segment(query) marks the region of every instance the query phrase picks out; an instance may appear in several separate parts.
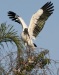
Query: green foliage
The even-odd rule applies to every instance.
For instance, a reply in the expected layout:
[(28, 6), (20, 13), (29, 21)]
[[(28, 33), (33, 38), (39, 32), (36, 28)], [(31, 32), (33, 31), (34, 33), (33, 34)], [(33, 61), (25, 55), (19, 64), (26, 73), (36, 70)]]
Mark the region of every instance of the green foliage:
[[(10, 64), (13, 64), (15, 62), (15, 64), (17, 65), (11, 65), (13, 66), (7, 65), (11, 67), (8, 68), (8, 71), (5, 71), (4, 67), (1, 67), (0, 65), (0, 68), (2, 72), (0, 72), (1, 75), (2, 75), (3, 72), (5, 75), (9, 75), (12, 71), (13, 73), (13, 75), (32, 75), (29, 73), (31, 73), (34, 68), (35, 70), (35, 67), (38, 67), (40, 69), (45, 69), (45, 66), (50, 64), (51, 62), (51, 60), (46, 56), (49, 52), (49, 50), (45, 50), (45, 49), (37, 54), (35, 54), (36, 50), (35, 53), (33, 49), (33, 52), (31, 48), (28, 48), (26, 51), (23, 46), (24, 46), (21, 39), (20, 38), (17, 34), (17, 30), (16, 32), (14, 28), (13, 30), (13, 26), (9, 25), (6, 25), (6, 23), (2, 23), (0, 26), (0, 44), (4, 49), (4, 46), (2, 42), (5, 42), (7, 45), (7, 42), (10, 42), (11, 44), (15, 43), (17, 47), (17, 53), (16, 51), (17, 55), (17, 56), (15, 60), (16, 61), (12, 60), (14, 61), (13, 63), (11, 60)], [(12, 55), (11, 53), (10, 55), (9, 53), (9, 58), (10, 56), (11, 55), (11, 56), (13, 59)], [(24, 55), (25, 53), (27, 57), (22, 56)], [(24, 51), (22, 54), (23, 49)]]
[(16, 45), (19, 51), (20, 53), (21, 51), (22, 46), (23, 47), (21, 43), (21, 41), (18, 35), (17, 34), (17, 30), (16, 32), (14, 28), (13, 30), (13, 26), (9, 25), (6, 25), (6, 23), (2, 23), (0, 26), (0, 44), (3, 48), (4, 47), (2, 43), (3, 42), (5, 42), (7, 45), (7, 42), (11, 42), (10, 43), (14, 42)]
[[(24, 70), (25, 72), (24, 74), (27, 75), (26, 72), (27, 72), (31, 72), (35, 67), (36, 66), (38, 65), (39, 68), (44, 69), (46, 65), (49, 65), (50, 63), (50, 59), (44, 56), (50, 52), (47, 50), (43, 50), (45, 51), (41, 51), (37, 56), (32, 55), (34, 56), (29, 56), (25, 62), (24, 59), (20, 58), (20, 60), (19, 58), (20, 64), (18, 65), (20, 69), (20, 73), (22, 73), (23, 75)], [(21, 75), (21, 74), (20, 74), (20, 75)]]

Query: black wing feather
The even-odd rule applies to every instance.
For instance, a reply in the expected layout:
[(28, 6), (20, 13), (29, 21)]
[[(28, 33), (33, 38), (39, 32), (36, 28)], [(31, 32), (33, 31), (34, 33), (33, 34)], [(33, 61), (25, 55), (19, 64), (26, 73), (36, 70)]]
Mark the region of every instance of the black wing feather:
[(13, 20), (11, 21), (14, 21), (20, 23), (20, 21), (18, 19), (19, 16), (15, 13), (11, 11), (9, 11), (8, 14), (9, 18)]

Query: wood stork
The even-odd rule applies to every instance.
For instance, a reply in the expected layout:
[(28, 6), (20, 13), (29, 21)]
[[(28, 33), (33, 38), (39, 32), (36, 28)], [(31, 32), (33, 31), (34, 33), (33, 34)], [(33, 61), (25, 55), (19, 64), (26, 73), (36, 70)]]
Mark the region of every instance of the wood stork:
[(9, 18), (13, 20), (12, 21), (18, 22), (18, 23), (22, 25), (23, 30), (21, 36), (25, 44), (27, 44), (29, 46), (35, 48), (33, 47), (37, 47), (36, 44), (34, 44), (32, 39), (34, 39), (38, 36), (39, 32), (43, 29), (44, 26), (46, 21), (53, 12), (54, 11), (53, 7), (54, 8), (53, 4), (50, 0), (50, 2), (48, 2), (43, 6), (34, 14), (33, 15), (30, 21), (30, 22), (29, 26), (27, 26), (23, 19), (15, 13), (13, 11), (9, 11), (8, 14)]

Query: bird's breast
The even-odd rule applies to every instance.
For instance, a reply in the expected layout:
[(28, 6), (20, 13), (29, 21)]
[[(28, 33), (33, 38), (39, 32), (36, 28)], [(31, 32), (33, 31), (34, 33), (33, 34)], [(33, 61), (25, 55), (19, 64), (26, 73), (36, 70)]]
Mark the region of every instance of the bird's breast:
[(28, 34), (24, 34), (24, 33), (23, 31), (21, 36), (24, 42), (28, 42), (28, 41), (30, 38)]

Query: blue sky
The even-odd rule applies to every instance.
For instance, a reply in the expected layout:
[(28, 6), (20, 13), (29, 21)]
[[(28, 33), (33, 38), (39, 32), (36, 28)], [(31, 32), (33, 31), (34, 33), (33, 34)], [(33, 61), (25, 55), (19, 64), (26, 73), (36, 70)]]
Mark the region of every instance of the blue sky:
[(0, 23), (7, 22), (7, 24), (11, 24), (15, 26), (14, 27), (17, 31), (18, 29), (18, 32), (19, 36), (22, 30), (21, 28), (22, 28), (20, 24), (19, 26), (19, 24), (12, 21), (8, 18), (7, 13), (9, 11), (13, 11), (17, 13), (18, 15), (22, 17), (27, 24), (28, 26), (32, 15), (46, 3), (46, 2), (51, 1), (54, 5), (54, 10), (55, 8), (54, 12), (46, 22), (44, 27), (42, 31), (41, 31), (39, 35), (34, 42), (39, 46), (37, 47), (48, 49), (50, 50), (50, 54), (51, 58), (59, 60), (58, 55), (59, 57), (59, 19), (58, 21), (59, 17), (59, 6), (58, 8), (59, 4), (59, 1), (55, 0), (7, 0), (3, 1), (5, 0), (0, 0)]

